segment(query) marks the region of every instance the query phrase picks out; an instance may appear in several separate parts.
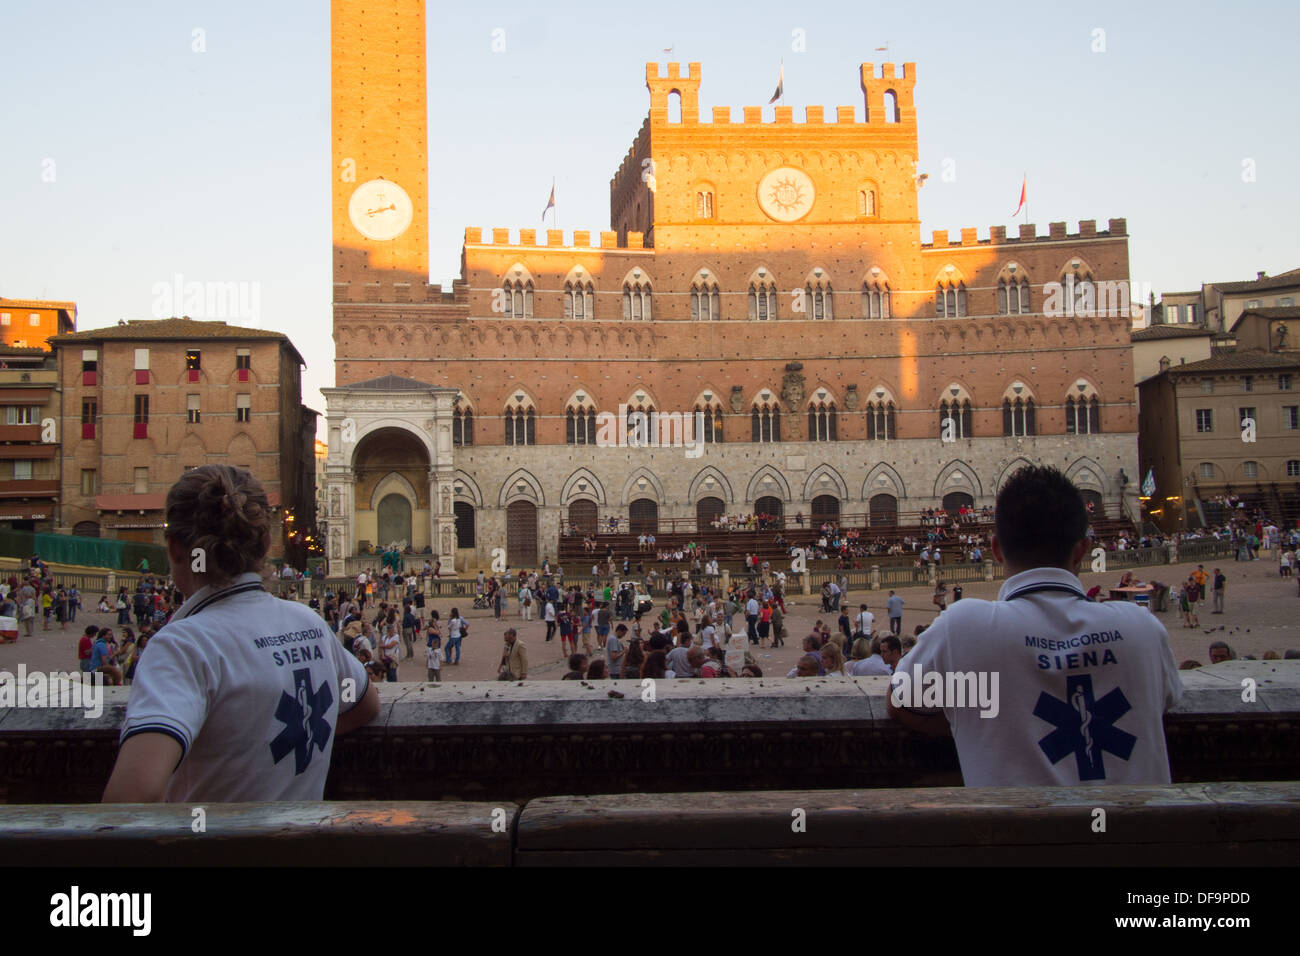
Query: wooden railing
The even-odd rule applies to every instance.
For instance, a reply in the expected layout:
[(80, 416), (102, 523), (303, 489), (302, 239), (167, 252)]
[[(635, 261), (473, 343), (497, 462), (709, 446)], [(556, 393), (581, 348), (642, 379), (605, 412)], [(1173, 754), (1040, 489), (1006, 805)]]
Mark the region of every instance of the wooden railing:
[[(928, 866), (1055, 865), (1074, 863), (1113, 866), (1280, 866), (1293, 864), (1300, 850), (1300, 791), (1291, 782), (1223, 783), (1093, 788), (928, 788), (659, 793), (549, 796), (518, 803), (401, 801), (208, 804), (202, 833), (195, 833), (190, 804), (0, 806), (0, 849), (9, 860), (35, 860), (48, 867), (240, 865), (301, 866), (681, 866), (827, 864), (891, 867), (914, 861)], [(1088, 826), (1097, 805), (1108, 808), (1108, 827), (1101, 837)], [(801, 812), (804, 827), (790, 825)]]

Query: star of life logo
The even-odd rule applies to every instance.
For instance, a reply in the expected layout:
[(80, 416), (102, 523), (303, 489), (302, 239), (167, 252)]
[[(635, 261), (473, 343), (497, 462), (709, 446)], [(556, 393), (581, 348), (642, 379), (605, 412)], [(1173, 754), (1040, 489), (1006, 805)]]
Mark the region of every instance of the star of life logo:
[(277, 764), (291, 752), (294, 754), (295, 774), (302, 774), (310, 765), (314, 749), (323, 753), (328, 746), (332, 729), (325, 716), (333, 702), (333, 695), (327, 682), (317, 690), (313, 691), (310, 667), (293, 670), (295, 686), (294, 697), (283, 691), (274, 718), (285, 725), (270, 745), (273, 760)]
[(1095, 700), (1091, 674), (1068, 676), (1064, 701), (1046, 692), (1041, 692), (1033, 712), (1034, 716), (1053, 725), (1054, 729), (1038, 741), (1039, 746), (1053, 766), (1072, 754), (1075, 758), (1080, 781), (1106, 780), (1103, 751), (1125, 760), (1130, 759), (1137, 741), (1135, 736), (1114, 726), (1115, 722), (1132, 708), (1120, 688), (1114, 688), (1099, 700)]
[(996, 718), (1000, 712), (999, 671), (924, 671), (918, 663), (911, 671), (899, 670), (891, 678), (891, 699), (896, 707), (905, 709), (928, 708), (977, 708), (981, 718)]

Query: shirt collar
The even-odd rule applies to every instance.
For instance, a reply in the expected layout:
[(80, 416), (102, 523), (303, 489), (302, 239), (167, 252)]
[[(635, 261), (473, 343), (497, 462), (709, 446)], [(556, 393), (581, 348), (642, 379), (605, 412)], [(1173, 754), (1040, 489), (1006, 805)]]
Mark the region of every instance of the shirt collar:
[(1079, 579), (1075, 574), (1060, 568), (1036, 568), (1013, 575), (1005, 580), (998, 593), (997, 600), (1006, 601), (1019, 592), (1032, 587), (1043, 584), (1064, 585), (1077, 592), (1079, 597), (1086, 598)]
[(172, 616), (173, 621), (183, 619), (194, 614), (211, 603), (210, 599), (220, 600), (221, 596), (236, 589), (251, 590), (247, 585), (254, 584), (261, 588), (261, 575), (256, 572), (249, 572), (235, 576), (228, 584), (221, 587), (210, 585), (201, 588), (193, 595), (188, 597)]

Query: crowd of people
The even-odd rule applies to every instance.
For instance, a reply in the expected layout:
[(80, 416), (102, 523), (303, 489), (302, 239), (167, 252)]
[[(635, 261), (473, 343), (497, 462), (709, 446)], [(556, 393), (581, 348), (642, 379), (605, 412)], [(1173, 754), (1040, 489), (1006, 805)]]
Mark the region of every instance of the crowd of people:
[[(102, 614), (117, 614), (116, 627), (89, 624), (84, 629), (77, 643), (78, 670), (86, 680), (97, 674), (107, 684), (117, 686), (131, 683), (139, 660), (152, 635), (168, 622), (181, 600), (172, 580), (146, 571), (132, 593), (124, 584), (114, 596), (101, 595), (94, 609)], [(77, 621), (77, 612), (83, 608), (80, 591), (75, 584), (62, 585), (56, 582), (47, 564), (34, 554), (25, 565), (0, 585), (0, 617), (14, 620), (26, 637), (32, 636), (36, 619), (44, 617), (43, 630), (50, 630), (53, 621), (62, 632)], [(8, 640), (18, 641), (18, 632), (14, 631)]]
[[(66, 631), (69, 623), (75, 623), (77, 612), (82, 609), (82, 597), (75, 584), (66, 587), (55, 581), (47, 564), (34, 554), (28, 561), (28, 565), (0, 584), (0, 617), (13, 618), (26, 637), (33, 636), (37, 620), (43, 620), (42, 630), (49, 631), (52, 622), (57, 624), (59, 630)], [(7, 639), (0, 635), (0, 644)], [(12, 639), (17, 640), (16, 628)]]

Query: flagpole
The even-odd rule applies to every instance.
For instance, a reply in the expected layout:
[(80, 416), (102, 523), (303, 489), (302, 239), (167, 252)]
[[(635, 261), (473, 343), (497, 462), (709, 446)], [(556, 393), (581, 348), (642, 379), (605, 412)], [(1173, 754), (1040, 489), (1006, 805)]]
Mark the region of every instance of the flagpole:
[(1027, 170), (1023, 175), (1022, 182), (1025, 182), (1025, 202), (1023, 215), (1025, 224), (1028, 224), (1028, 209), (1027, 186)]

